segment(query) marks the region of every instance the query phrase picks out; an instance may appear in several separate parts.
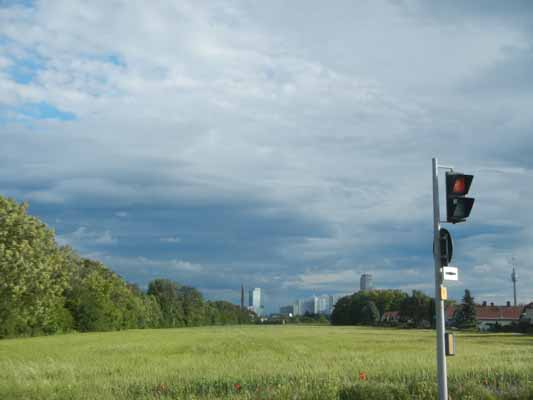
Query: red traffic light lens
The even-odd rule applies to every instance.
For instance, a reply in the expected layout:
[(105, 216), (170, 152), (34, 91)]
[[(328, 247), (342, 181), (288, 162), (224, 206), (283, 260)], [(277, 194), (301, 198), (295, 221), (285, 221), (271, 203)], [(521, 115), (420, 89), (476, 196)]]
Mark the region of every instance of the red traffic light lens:
[(457, 194), (464, 194), (465, 192), (465, 178), (466, 177), (462, 176), (456, 179), (453, 184), (452, 193)]

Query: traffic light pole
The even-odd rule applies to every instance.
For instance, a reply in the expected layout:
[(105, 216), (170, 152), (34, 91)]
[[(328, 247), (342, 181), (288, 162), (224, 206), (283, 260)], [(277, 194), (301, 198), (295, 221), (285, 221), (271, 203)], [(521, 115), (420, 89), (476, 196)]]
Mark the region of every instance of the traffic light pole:
[(442, 297), (442, 291), (441, 260), (440, 220), (439, 196), (438, 181), (438, 163), (436, 158), (432, 158), (433, 195), (434, 227), (434, 256), (435, 278), (435, 297), (436, 319), (437, 353), (437, 372), (439, 395), (439, 400), (448, 400), (447, 377), (447, 372), (445, 352), (445, 330), (444, 307), (444, 301)]

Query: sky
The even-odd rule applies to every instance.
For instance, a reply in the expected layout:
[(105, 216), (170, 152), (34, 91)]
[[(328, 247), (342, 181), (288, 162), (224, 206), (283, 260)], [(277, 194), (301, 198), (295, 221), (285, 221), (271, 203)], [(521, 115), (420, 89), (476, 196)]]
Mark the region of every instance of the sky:
[(310, 295), (352, 293), (358, 289), (360, 273), (372, 273), (375, 287), (434, 292), (431, 158), (475, 176), (470, 193), (477, 200), (468, 222), (447, 227), (454, 239), (454, 265), (459, 267), (460, 281), (449, 285), (449, 296), (459, 300), (467, 287), (476, 299), (502, 304), (512, 298), (511, 263), (518, 267), (518, 302), (533, 302), (533, 25), (533, 4), (529, 1), (321, 1), (90, 1), (0, 1), (0, 194), (30, 204), (30, 211), (55, 230), (59, 243), (70, 245), (84, 256), (100, 260), (127, 280), (145, 287), (152, 278), (167, 278), (200, 289), (206, 298), (240, 302), (240, 285), (263, 288), (267, 311)]

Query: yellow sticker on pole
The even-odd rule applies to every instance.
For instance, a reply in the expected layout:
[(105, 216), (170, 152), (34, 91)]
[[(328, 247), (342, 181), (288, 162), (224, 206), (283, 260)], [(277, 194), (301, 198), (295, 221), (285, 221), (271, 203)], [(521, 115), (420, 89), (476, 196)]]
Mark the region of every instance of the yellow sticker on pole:
[(447, 288), (443, 286), (441, 286), (440, 289), (440, 296), (441, 300), (447, 300)]

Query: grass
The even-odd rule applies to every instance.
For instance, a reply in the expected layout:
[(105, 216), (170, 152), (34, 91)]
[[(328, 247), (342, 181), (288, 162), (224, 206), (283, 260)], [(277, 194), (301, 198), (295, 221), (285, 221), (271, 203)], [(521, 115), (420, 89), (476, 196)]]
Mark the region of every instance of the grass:
[[(235, 326), (161, 330), (134, 330), (121, 332), (77, 334), (0, 341), (0, 399), (256, 399), (435, 399), (435, 339), (433, 331), (346, 327), (314, 326)], [(451, 399), (533, 399), (533, 337), (504, 334), (459, 334), (457, 341), (457, 356), (447, 358)], [(360, 380), (360, 373), (366, 374), (366, 380)]]

